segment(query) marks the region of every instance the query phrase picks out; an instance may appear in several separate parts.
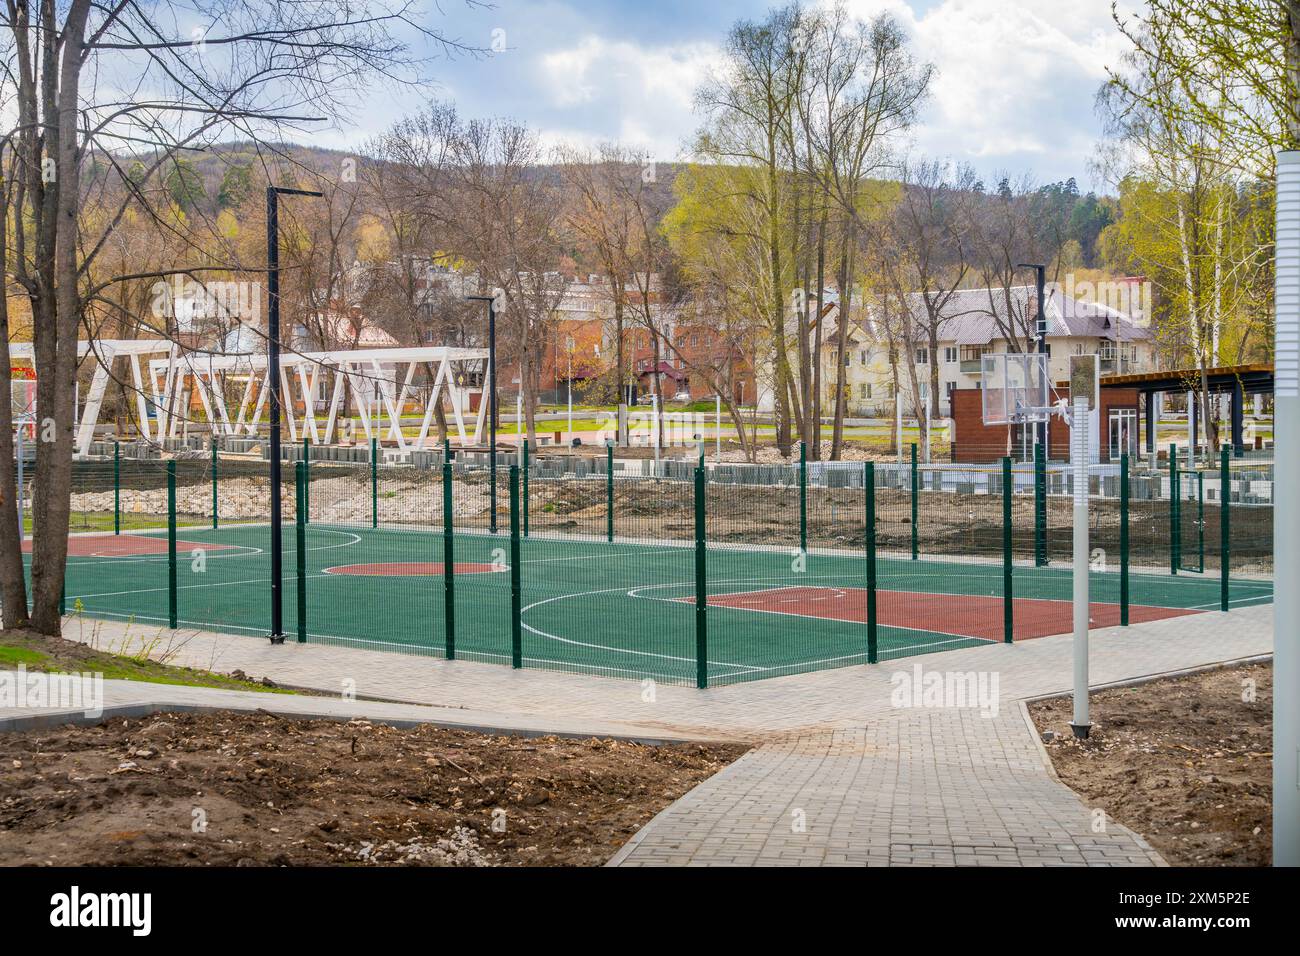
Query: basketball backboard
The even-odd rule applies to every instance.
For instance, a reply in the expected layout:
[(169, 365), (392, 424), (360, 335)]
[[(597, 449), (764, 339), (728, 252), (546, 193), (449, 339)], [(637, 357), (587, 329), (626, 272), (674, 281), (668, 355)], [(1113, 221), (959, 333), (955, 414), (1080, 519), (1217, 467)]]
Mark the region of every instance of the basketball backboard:
[(985, 353), (981, 358), (983, 422), (987, 425), (1007, 425), (1046, 421), (1051, 413), (1049, 395), (1048, 355), (1041, 353), (1003, 353)]

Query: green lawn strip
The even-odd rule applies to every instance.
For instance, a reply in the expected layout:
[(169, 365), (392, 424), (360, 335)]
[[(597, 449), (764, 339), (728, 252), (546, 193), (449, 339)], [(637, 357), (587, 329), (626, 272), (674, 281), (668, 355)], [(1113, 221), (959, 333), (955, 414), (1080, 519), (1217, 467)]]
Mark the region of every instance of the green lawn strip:
[[(76, 642), (23, 630), (0, 631), (0, 667), (11, 668), (23, 665), (28, 671), (47, 673), (92, 672), (107, 678), (173, 685), (290, 694), (296, 691), (202, 670), (165, 664), (141, 656), (113, 654)], [(94, 627), (94, 622), (87, 621), (86, 625)]]
[[(70, 533), (95, 532), (105, 532), (112, 533), (114, 529), (114, 517), (112, 512), (85, 512), (73, 511), (70, 518), (69, 527)], [(124, 512), (120, 516), (121, 531), (166, 528), (166, 515)], [(177, 527), (189, 527), (210, 526), (211, 517), (177, 515)], [(32, 524), (30, 516), (24, 515), (24, 533), (28, 534), (32, 533)]]

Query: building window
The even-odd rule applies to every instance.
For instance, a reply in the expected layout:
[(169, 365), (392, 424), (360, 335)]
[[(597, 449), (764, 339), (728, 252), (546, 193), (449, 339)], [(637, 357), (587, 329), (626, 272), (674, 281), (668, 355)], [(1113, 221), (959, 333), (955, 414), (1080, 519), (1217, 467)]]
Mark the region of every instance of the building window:
[(990, 351), (987, 347), (972, 345), (960, 345), (959, 356), (961, 362), (977, 362), (981, 360), (983, 355)]
[(944, 362), (947, 364), (953, 364), (957, 362), (957, 353), (958, 351), (956, 347), (944, 347)]
[(860, 364), (864, 365), (864, 366), (868, 364), (868, 352), (865, 350), (860, 350)]
[(924, 365), (929, 364), (929, 360), (928, 349), (924, 348), (919, 348), (915, 350), (915, 363), (919, 365)]

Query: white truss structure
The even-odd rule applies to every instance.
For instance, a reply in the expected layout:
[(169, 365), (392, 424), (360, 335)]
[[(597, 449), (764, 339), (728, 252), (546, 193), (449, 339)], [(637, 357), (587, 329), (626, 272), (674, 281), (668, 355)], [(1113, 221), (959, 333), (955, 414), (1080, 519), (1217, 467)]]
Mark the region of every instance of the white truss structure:
[[(314, 444), (331, 444), (347, 427), (339, 422), (346, 395), (351, 398), (365, 438), (394, 443), (401, 452), (425, 447), (436, 409), (445, 391), (460, 444), (479, 443), (485, 426), (488, 402), (481, 400), (472, 420), (472, 431), (466, 431), (472, 393), (487, 394), (483, 386), (467, 384), (479, 375), (489, 389), (487, 349), (439, 347), (399, 347), (325, 352), (297, 352), (282, 354), (279, 369), (283, 420), (291, 443), (307, 438)], [(266, 354), (211, 354), (180, 350), (149, 362), (149, 385), (158, 402), (155, 438), (177, 438), (183, 433), (194, 397), (198, 396), (210, 434), (253, 437), (269, 412), (270, 376)], [(412, 405), (419, 411), (420, 427), (417, 437), (407, 439), (402, 430), (402, 413)], [(333, 378), (333, 387), (322, 417), (317, 415), (319, 387)], [(432, 380), (416, 384), (416, 373), (423, 367), (432, 372)]]
[[(78, 366), (88, 361), (94, 362), (94, 370), (83, 407), (78, 394), (74, 455), (83, 456), (88, 454), (106, 390), (116, 365), (125, 364), (136, 399), (139, 427), (146, 438), (150, 437), (150, 411), (160, 397), (156, 389), (150, 394), (146, 392), (142, 360), (149, 356), (176, 356), (176, 345), (165, 339), (120, 340), (113, 339), (98, 339), (93, 342), (78, 341)], [(11, 357), (33, 362), (32, 343), (10, 343)]]

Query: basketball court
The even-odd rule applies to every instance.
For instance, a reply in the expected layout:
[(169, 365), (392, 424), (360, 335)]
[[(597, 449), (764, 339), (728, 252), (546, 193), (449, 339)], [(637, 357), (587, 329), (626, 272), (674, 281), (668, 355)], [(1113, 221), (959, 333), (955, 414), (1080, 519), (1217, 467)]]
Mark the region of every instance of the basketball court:
[[(521, 541), (520, 602), (524, 665), (693, 684), (695, 675), (695, 564), (691, 546), (534, 536)], [(749, 680), (866, 660), (866, 562), (863, 554), (811, 552), (801, 563), (786, 549), (710, 547), (707, 563), (709, 683)], [(444, 655), (447, 584), (444, 574), (444, 537), (439, 531), (312, 525), (307, 527), (304, 574), (308, 641)], [(884, 553), (878, 558), (878, 631), (880, 659), (1001, 642), (1003, 633), (1002, 567), (1000, 561), (912, 559)], [(180, 626), (262, 636), (270, 631), (270, 527), (233, 525), (219, 529), (185, 528), (177, 544), (177, 607)], [(71, 536), (66, 604), (69, 612), (165, 627), (168, 615), (168, 553), (166, 531), (139, 533)], [(453, 539), (456, 657), (509, 663), (511, 651), (511, 581), (508, 536), (458, 532)], [(1016, 566), (1013, 607), (1015, 641), (1069, 632), (1071, 573), (1068, 568)], [(1219, 608), (1219, 576), (1132, 573), (1130, 620), (1141, 623)], [(1091, 573), (1093, 627), (1119, 623), (1119, 575)], [(285, 534), (284, 629), (292, 641), (298, 627), (295, 534)], [(1233, 578), (1232, 607), (1271, 602), (1271, 581)]]

